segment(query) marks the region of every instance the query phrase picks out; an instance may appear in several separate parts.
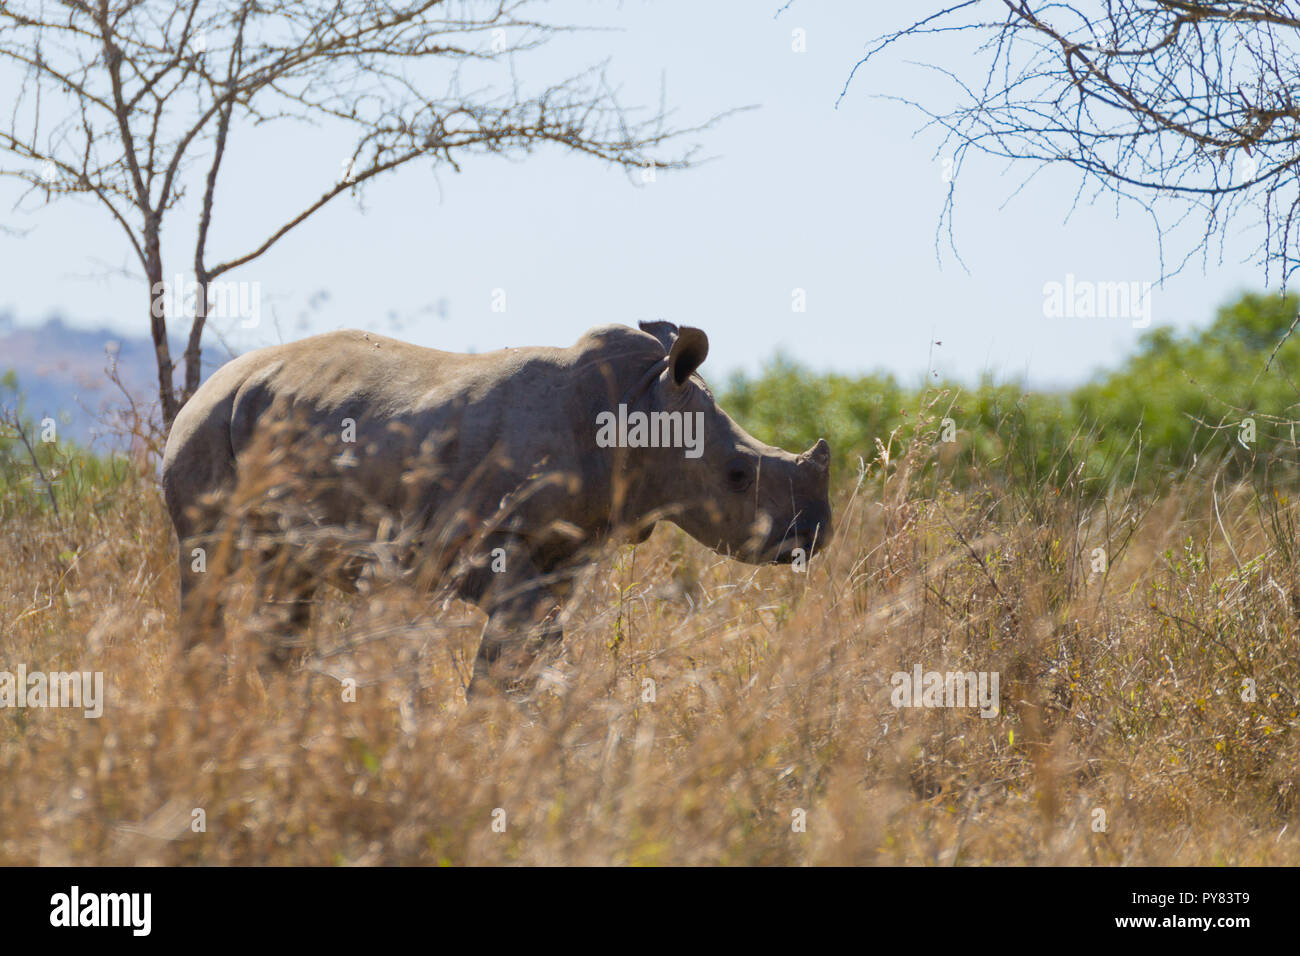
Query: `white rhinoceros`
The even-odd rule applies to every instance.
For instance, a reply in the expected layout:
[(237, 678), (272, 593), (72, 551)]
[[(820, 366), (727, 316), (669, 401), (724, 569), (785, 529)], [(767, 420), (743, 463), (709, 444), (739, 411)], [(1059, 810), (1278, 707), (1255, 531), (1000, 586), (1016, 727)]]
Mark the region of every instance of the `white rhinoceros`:
[(642, 542), (659, 519), (671, 520), (703, 544), (748, 563), (804, 561), (830, 540), (829, 447), (824, 439), (798, 455), (756, 441), (724, 413), (697, 372), (709, 348), (702, 330), (649, 321), (638, 330), (616, 324), (593, 329), (569, 348), (512, 348), (484, 354), (456, 354), (427, 349), (368, 332), (340, 331), (247, 353), (219, 369), (177, 414), (162, 462), (165, 499), (179, 539), (182, 630), (188, 647), (221, 625), (220, 588), (202, 586), (224, 576), (238, 547), (260, 559), (268, 606), (288, 609), (282, 629), (304, 628), (316, 586), (324, 579), (347, 587), (368, 571), (407, 574), (422, 588), (440, 585), (488, 613), (470, 690), (517, 684), (536, 674), (537, 652), (562, 636), (556, 618), (565, 584), (612, 534)]

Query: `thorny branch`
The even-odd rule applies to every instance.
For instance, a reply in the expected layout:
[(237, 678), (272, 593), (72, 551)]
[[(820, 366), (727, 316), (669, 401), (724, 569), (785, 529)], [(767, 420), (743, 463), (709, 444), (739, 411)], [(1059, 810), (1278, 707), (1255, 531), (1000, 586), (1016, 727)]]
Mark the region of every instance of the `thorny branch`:
[[(542, 0), (409, 0), (402, 2), (359, 0), (0, 0), (0, 76), (15, 93), (7, 122), (0, 118), (0, 174), (29, 184), (17, 204), (82, 195), (100, 204), (123, 230), (149, 285), (149, 319), (156, 352), (161, 410), (166, 428), (200, 382), (202, 339), (209, 312), (208, 282), (258, 258), (334, 199), (418, 159), (457, 170), (474, 153), (526, 154), (547, 143), (624, 167), (682, 168), (690, 164), (695, 148), (675, 145), (720, 118), (687, 128), (670, 128), (663, 110), (641, 118), (622, 105), (599, 67), (549, 83), (527, 87), (516, 74), (516, 59), (575, 27), (545, 23), (526, 14)], [(288, 121), (350, 129), (354, 143), (347, 169), (302, 208), (286, 210), (245, 247), (216, 254), (210, 249), (223, 162), (244, 128)], [(184, 381), (176, 386), (166, 318), (155, 299), (164, 275), (164, 226), (175, 219), (192, 235), (196, 306), (184, 353)], [(196, 209), (181, 205), (194, 186), (202, 193)]]
[[(1300, 75), (1300, 6), (1287, 0), (1090, 0), (1068, 3), (1028, 0), (967, 0), (930, 11), (907, 27), (875, 40), (848, 76), (841, 97), (865, 67), (883, 50), (909, 42), (956, 43), (969, 36), (974, 48), (959, 47), (974, 66), (974, 73), (925, 64), (954, 81), (960, 102), (955, 108), (931, 108), (910, 100), (943, 134), (940, 152), (951, 157), (955, 175), (969, 149), (1036, 167), (1062, 163), (1080, 171), (1080, 196), (1136, 202), (1156, 223), (1163, 277), (1177, 273), (1199, 252), (1205, 263), (1217, 242), (1220, 261), (1230, 223), (1243, 211), (1258, 241), (1253, 254), (1268, 278), (1276, 270), (1284, 285), (1300, 262), (1300, 101), (1295, 93)], [(1166, 266), (1164, 242), (1168, 230), (1196, 218), (1203, 220), (1198, 239), (1178, 262)], [(952, 241), (953, 195), (950, 191), (940, 222)]]

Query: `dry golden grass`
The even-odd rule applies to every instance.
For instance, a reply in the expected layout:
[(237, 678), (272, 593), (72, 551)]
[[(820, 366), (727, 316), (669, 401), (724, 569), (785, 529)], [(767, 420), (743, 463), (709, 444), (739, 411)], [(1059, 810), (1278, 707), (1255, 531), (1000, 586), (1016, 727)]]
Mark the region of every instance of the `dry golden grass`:
[[(704, 550), (667, 525), (640, 549), (613, 552), (576, 587), (562, 663), (564, 678), (532, 707), (463, 698), (482, 615), (454, 602), (443, 608), (393, 590), (368, 598), (330, 598), (315, 616), (309, 665), (285, 670), (264, 667), (257, 633), (235, 626), (225, 644), (183, 656), (177, 651), (175, 546), (158, 491), (147, 476), (90, 496), (57, 518), (37, 507), (10, 507), (0, 533), (0, 669), (103, 671), (108, 700), (100, 720), (58, 709), (7, 710), (0, 715), (0, 864), (1300, 864), (1298, 715), (1300, 563), (1261, 519), (1251, 491), (1188, 483), (1142, 510), (1119, 503), (1087, 510), (1064, 494), (1033, 502), (985, 489), (920, 495), (896, 464), (836, 496), (837, 541), (805, 574), (736, 564)], [(991, 720), (960, 709), (894, 709), (889, 676), (919, 664), (926, 670), (999, 671), (1003, 713)], [(1093, 547), (1109, 549), (1106, 574), (1091, 571)], [(1277, 499), (1270, 515), (1286, 525), (1296, 506)], [(1256, 680), (1257, 700), (1241, 700), (1243, 677)], [(343, 677), (357, 680), (356, 701), (345, 700)]]

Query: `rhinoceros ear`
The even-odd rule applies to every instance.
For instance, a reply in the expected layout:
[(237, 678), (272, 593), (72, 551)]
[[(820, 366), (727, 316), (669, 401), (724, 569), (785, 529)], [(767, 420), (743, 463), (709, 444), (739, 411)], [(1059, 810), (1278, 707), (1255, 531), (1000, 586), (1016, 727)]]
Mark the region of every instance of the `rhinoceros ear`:
[(670, 351), (679, 331), (675, 324), (665, 321), (640, 321), (638, 324), (640, 329), (652, 335), (658, 339), (666, 354)]
[(701, 329), (681, 326), (669, 352), (669, 365), (675, 382), (679, 386), (686, 382), (704, 361), (708, 353), (708, 340), (706, 335)]

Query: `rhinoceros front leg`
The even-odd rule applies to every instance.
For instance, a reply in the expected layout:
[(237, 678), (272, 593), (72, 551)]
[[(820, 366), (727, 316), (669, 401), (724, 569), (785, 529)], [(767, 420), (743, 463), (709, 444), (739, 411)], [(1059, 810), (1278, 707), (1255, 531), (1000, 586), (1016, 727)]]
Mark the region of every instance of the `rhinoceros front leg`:
[(510, 553), (507, 558), (507, 571), (497, 574), (479, 604), (488, 615), (476, 657), (467, 696), (502, 693), (514, 698), (527, 697), (534, 689), (539, 675), (558, 652), (564, 634), (559, 622), (560, 602), (542, 573), (524, 553)]

